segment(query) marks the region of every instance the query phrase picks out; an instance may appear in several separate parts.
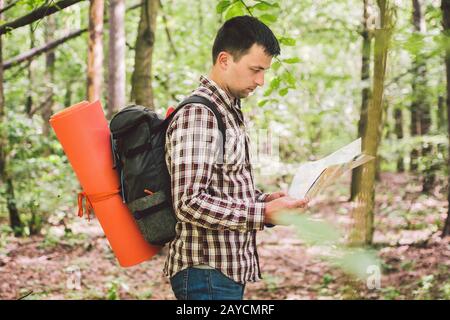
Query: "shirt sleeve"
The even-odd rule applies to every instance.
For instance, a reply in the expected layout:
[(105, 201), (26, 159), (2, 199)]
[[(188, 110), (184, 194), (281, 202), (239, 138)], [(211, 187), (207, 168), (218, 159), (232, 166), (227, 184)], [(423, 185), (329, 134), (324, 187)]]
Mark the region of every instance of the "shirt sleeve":
[(265, 202), (266, 198), (271, 194), (267, 193), (264, 193), (260, 191), (261, 190), (255, 188), (256, 200), (256, 201), (261, 202)]
[(233, 199), (224, 199), (207, 193), (212, 180), (213, 166), (218, 157), (222, 143), (216, 117), (213, 112), (203, 105), (192, 104), (184, 106), (175, 116), (168, 128), (166, 135), (166, 161), (171, 177), (172, 199), (176, 215), (179, 220), (210, 229), (228, 229), (241, 231), (264, 230), (264, 213), (266, 204), (264, 202)]

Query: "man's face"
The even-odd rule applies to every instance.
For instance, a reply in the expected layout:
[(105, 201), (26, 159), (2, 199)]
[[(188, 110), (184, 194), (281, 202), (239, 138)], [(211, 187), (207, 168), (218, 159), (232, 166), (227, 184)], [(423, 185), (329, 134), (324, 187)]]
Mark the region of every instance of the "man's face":
[(245, 98), (256, 89), (256, 87), (264, 85), (264, 77), (265, 71), (271, 66), (272, 57), (264, 52), (264, 47), (254, 44), (246, 54), (242, 56), (236, 63), (230, 53), (229, 55), (226, 67), (224, 69), (224, 78), (228, 90), (235, 98)]

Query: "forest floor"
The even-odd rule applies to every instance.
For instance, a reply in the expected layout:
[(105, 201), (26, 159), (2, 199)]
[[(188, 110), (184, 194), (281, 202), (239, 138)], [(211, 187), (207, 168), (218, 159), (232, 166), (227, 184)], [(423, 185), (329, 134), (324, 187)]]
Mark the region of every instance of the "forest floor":
[[(442, 239), (440, 233), (447, 213), (446, 191), (438, 185), (432, 195), (423, 195), (417, 178), (403, 174), (383, 173), (377, 187), (374, 244), (382, 263), (380, 288), (369, 289), (366, 282), (352, 277), (318, 257), (315, 248), (302, 242), (291, 227), (278, 226), (258, 233), (258, 249), (263, 279), (256, 283), (247, 283), (244, 299), (450, 299), (450, 237)], [(96, 219), (89, 221), (74, 218), (68, 226), (73, 232), (66, 233), (61, 225), (51, 226), (46, 235), (18, 239), (4, 233), (0, 234), (0, 299), (139, 299), (174, 299), (168, 280), (162, 273), (166, 253), (164, 249), (149, 261), (130, 268), (120, 268)], [(349, 176), (330, 188), (309, 206), (312, 216), (326, 219), (348, 231), (350, 224), (351, 203), (347, 202), (348, 194)]]

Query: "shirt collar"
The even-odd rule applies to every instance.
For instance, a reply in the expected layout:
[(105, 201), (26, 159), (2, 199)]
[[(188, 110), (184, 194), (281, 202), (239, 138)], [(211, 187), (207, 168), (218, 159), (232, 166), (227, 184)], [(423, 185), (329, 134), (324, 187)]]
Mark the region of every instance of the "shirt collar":
[(217, 83), (205, 76), (201, 75), (200, 78), (200, 84), (218, 95), (228, 107), (234, 107), (240, 109), (240, 99), (233, 97), (218, 85)]

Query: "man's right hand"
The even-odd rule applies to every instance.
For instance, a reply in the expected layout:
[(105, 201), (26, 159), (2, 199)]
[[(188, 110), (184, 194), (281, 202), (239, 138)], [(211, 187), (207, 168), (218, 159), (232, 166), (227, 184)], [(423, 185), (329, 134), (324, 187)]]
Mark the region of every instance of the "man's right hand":
[(309, 198), (301, 199), (297, 199), (290, 196), (284, 196), (266, 203), (265, 214), (265, 224), (277, 224), (277, 216), (281, 213), (286, 210), (293, 209), (306, 208), (309, 201)]

